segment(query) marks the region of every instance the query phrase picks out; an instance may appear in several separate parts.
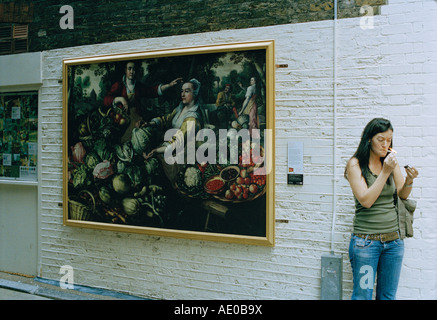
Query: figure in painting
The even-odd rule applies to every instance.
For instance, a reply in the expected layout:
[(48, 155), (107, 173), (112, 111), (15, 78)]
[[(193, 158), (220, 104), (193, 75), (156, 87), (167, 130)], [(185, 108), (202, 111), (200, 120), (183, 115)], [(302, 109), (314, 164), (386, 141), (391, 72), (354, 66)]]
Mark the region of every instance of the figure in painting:
[(238, 114), (235, 107), (236, 104), (234, 100), (233, 96), (231, 92), (232, 88), (230, 84), (226, 84), (224, 90), (218, 93), (216, 101), (217, 111), (217, 115), (219, 123), (221, 124), (220, 127), (226, 127), (226, 122), (231, 119), (232, 111), (236, 118), (238, 118)]
[(178, 133), (173, 136), (170, 140), (165, 142), (160, 146), (152, 150), (146, 157), (146, 159), (151, 157), (157, 153), (163, 153), (168, 145), (173, 145), (173, 149), (177, 149), (177, 147), (184, 143), (189, 127), (189, 123), (194, 123), (196, 132), (203, 127), (203, 118), (200, 107), (199, 100), (200, 82), (194, 78), (183, 84), (181, 91), (181, 102), (172, 112), (166, 115), (152, 119), (148, 124), (154, 127), (157, 127), (163, 130), (171, 128), (178, 129)]
[(251, 77), (250, 81), (250, 85), (247, 89), (244, 102), (243, 103), (242, 107), (239, 113), (239, 115), (248, 115), (249, 117), (249, 128), (252, 132), (252, 129), (258, 129), (259, 127), (259, 123), (257, 109), (256, 99), (257, 95), (256, 84), (256, 79), (255, 77)]
[(147, 121), (149, 117), (144, 109), (141, 108), (141, 98), (154, 98), (163, 94), (163, 92), (172, 87), (181, 81), (181, 77), (176, 79), (167, 84), (162, 84), (152, 87), (148, 87), (136, 80), (136, 70), (137, 68), (135, 62), (130, 61), (126, 63), (124, 70), (124, 74), (121, 80), (114, 83), (106, 95), (103, 102), (106, 110), (118, 106), (129, 115), (130, 123), (124, 134), (121, 138), (122, 143), (129, 140), (133, 128), (138, 125), (138, 121)]

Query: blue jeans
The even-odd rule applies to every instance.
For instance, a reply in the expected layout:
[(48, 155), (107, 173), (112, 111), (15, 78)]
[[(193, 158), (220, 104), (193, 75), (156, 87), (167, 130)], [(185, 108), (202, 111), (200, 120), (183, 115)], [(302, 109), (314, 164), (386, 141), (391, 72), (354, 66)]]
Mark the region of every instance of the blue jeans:
[(358, 237), (352, 234), (349, 249), (349, 254), (353, 275), (353, 287), (352, 300), (371, 300), (372, 296), (375, 277), (377, 274), (376, 300), (395, 300), (401, 269), (404, 250), (404, 243), (401, 239), (385, 242), (374, 240), (370, 240)]

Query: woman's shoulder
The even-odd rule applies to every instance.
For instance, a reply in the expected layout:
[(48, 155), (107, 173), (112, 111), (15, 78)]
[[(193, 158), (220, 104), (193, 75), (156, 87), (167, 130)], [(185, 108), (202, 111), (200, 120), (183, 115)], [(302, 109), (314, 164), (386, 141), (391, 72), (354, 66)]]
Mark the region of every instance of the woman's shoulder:
[(251, 95), (255, 94), (256, 90), (256, 85), (252, 85), (248, 87), (246, 91), (246, 97), (247, 95)]
[(356, 172), (361, 174), (361, 169), (359, 164), (359, 160), (355, 157), (351, 157), (348, 161), (346, 167), (345, 174), (348, 175), (348, 173), (352, 172)]
[(353, 167), (358, 165), (359, 167), (359, 161), (356, 157), (352, 157), (348, 160), (347, 165), (347, 167)]
[(354, 177), (362, 176), (361, 175), (361, 169), (359, 165), (359, 160), (355, 157), (351, 157), (348, 161), (345, 169), (344, 176), (347, 180), (351, 179)]

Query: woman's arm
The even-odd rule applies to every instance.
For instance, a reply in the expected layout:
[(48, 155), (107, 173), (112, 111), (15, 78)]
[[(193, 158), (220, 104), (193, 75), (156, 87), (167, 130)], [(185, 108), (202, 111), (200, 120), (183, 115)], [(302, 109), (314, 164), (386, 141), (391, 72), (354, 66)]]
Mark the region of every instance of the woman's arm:
[(243, 114), (243, 113), (247, 106), (250, 99), (250, 97), (246, 97), (244, 101), (241, 109), (239, 113), (239, 115)]
[(184, 121), (180, 129), (178, 129), (176, 133), (172, 136), (170, 140), (165, 142), (163, 145), (158, 147), (154, 149), (148, 154), (143, 154), (144, 158), (147, 159), (151, 157), (156, 154), (164, 153), (167, 147), (170, 146), (174, 150), (180, 147), (185, 148), (185, 142), (188, 130), (194, 130), (197, 132), (200, 128), (199, 123), (196, 118), (192, 117), (187, 117)]
[(162, 93), (163, 92), (168, 89), (174, 86), (178, 83), (182, 81), (182, 78), (176, 78), (176, 79), (167, 84), (161, 85), (160, 89), (161, 89)]
[(177, 109), (176, 107), (172, 112), (165, 115), (154, 118), (147, 124), (150, 125), (158, 127), (162, 130), (171, 127), (171, 123), (176, 113)]
[(416, 168), (409, 168), (411, 167), (406, 168), (407, 177), (404, 179), (399, 166), (398, 164), (394, 171), (394, 177), (398, 195), (401, 199), (407, 199), (410, 194), (412, 190), (412, 188), (413, 180), (418, 176), (418, 172)]
[(181, 126), (177, 132), (176, 133), (168, 142), (171, 145), (173, 145), (173, 148), (177, 148), (186, 144), (184, 143), (188, 143), (187, 139), (187, 132), (193, 130), (196, 134), (199, 129), (200, 129), (200, 125), (198, 120), (194, 117), (189, 117), (185, 118)]
[(350, 159), (347, 165), (347, 177), (353, 193), (362, 206), (366, 208), (370, 208), (378, 198), (395, 165), (394, 159), (395, 158), (389, 155), (384, 162), (383, 168), (375, 181), (372, 186), (368, 187), (364, 178), (362, 175), (360, 166), (357, 159), (355, 158)]
[(255, 92), (255, 87), (253, 86), (251, 86), (247, 88), (247, 93), (246, 91), (245, 99), (243, 103), (242, 107), (239, 113), (239, 115), (243, 114), (243, 113), (247, 106), (251, 98)]

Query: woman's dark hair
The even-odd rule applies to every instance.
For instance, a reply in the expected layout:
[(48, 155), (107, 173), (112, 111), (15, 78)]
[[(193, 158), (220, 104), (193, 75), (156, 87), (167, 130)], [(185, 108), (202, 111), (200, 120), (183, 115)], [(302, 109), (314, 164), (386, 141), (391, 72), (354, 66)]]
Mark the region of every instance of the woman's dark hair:
[[(375, 118), (368, 123), (364, 129), (361, 138), (361, 140), (357, 149), (353, 156), (353, 157), (357, 158), (362, 174), (368, 185), (367, 176), (370, 171), (369, 167), (368, 167), (370, 155), (371, 145), (371, 140), (376, 134), (390, 130), (394, 131), (392, 125), (389, 120), (381, 118)], [(347, 167), (344, 173), (345, 178), (347, 179)], [(383, 164), (385, 157), (381, 157), (381, 163)], [(392, 139), (390, 146), (392, 148), (393, 141)], [(387, 181), (387, 183), (390, 183), (390, 177)]]

